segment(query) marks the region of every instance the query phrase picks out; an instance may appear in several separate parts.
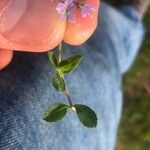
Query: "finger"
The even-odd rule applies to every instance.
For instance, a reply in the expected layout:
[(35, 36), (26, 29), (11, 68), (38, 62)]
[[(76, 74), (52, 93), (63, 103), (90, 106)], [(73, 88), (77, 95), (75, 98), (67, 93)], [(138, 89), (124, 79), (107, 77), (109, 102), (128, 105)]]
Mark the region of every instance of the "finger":
[(12, 59), (13, 53), (12, 51), (8, 50), (4, 50), (0, 49), (0, 71), (2, 69), (10, 63)]
[(33, 51), (45, 51), (53, 48), (57, 46), (62, 40), (63, 39), (66, 26), (66, 22), (60, 19), (56, 10), (57, 1), (44, 0), (11, 0), (5, 1), (7, 0), (1, 0), (0, 5), (0, 34), (1, 32), (0, 39), (0, 46), (1, 48), (10, 49), (20, 50)]
[(95, 11), (91, 11), (91, 12), (90, 16), (88, 16), (84, 18), (81, 14), (81, 13), (77, 8), (76, 11), (77, 16), (76, 18), (76, 22), (74, 23), (69, 23), (68, 21), (67, 28), (64, 39), (65, 42), (70, 44), (73, 45), (79, 45), (86, 41), (93, 33), (95, 31), (97, 24), (98, 16), (99, 0), (86, 0), (87, 3), (91, 5), (96, 6), (96, 7)]

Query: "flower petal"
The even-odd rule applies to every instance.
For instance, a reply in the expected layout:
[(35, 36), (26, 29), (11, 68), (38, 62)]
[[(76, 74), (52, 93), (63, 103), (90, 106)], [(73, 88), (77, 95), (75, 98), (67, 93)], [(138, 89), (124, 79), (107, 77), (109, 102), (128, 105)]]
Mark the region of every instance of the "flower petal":
[(79, 45), (83, 43), (92, 35), (95, 30), (97, 26), (98, 15), (99, 1), (100, 0), (86, 0), (85, 2), (94, 6), (96, 6), (96, 10), (95, 11), (91, 11), (91, 14), (86, 17), (83, 17), (79, 9), (77, 9), (75, 10), (76, 16), (76, 22), (72, 24), (73, 23), (68, 22), (66, 31), (64, 39), (65, 42), (72, 45)]

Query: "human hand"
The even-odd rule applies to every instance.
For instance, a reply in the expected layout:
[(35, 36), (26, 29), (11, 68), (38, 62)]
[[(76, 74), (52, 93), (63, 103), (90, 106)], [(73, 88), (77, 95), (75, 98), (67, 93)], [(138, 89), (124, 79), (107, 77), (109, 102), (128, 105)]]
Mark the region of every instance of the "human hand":
[(0, 3), (0, 69), (4, 68), (11, 60), (13, 54), (13, 50), (23, 51), (42, 52), (50, 50), (56, 47), (62, 40), (67, 43), (73, 45), (79, 45), (86, 41), (90, 37), (94, 31), (97, 25), (98, 11), (99, 4), (99, 0), (85, 0), (89, 3), (96, 6), (96, 11), (92, 11), (90, 15), (85, 18), (80, 13), (77, 9), (75, 10), (76, 16), (76, 23), (71, 23), (61, 19), (56, 9), (57, 3), (58, 5), (58, 0), (27, 0), (1, 0)]

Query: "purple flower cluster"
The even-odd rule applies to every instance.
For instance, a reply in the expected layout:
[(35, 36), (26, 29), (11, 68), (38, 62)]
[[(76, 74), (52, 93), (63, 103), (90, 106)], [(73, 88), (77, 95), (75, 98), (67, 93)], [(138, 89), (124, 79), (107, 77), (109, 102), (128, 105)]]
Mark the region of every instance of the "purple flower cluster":
[(96, 9), (96, 7), (85, 2), (85, 0), (60, 0), (60, 1), (56, 7), (56, 10), (60, 16), (60, 18), (64, 20), (68, 20), (71, 23), (75, 23), (76, 20), (75, 9), (76, 8), (80, 9), (81, 15), (84, 17), (90, 16), (90, 12), (93, 11), (97, 10)]

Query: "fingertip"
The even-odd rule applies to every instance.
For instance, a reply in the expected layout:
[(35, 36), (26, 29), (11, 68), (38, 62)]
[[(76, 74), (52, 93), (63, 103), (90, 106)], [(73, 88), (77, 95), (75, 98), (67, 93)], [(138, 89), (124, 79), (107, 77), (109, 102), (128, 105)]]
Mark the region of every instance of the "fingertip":
[(11, 62), (13, 55), (13, 51), (9, 50), (6, 50), (0, 49), (0, 70), (1, 70), (5, 67)]
[(73, 23), (68, 22), (66, 32), (63, 40), (67, 43), (73, 45), (79, 45), (83, 43), (88, 40), (91, 35), (92, 35), (95, 30), (97, 26), (98, 20), (98, 15), (99, 7), (100, 3), (99, 0), (86, 0), (87, 4), (88, 3), (90, 4), (88, 5), (95, 6), (95, 10), (93, 12), (92, 9), (90, 15), (86, 16), (88, 17), (84, 17), (80, 14), (82, 13), (77, 9), (75, 11), (76, 17), (76, 21), (77, 22)]

